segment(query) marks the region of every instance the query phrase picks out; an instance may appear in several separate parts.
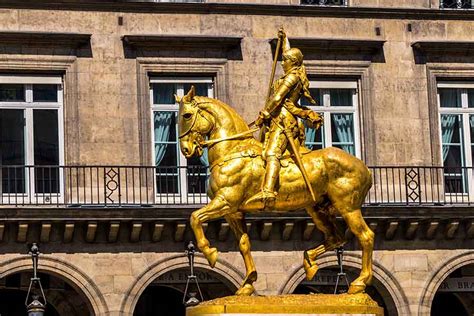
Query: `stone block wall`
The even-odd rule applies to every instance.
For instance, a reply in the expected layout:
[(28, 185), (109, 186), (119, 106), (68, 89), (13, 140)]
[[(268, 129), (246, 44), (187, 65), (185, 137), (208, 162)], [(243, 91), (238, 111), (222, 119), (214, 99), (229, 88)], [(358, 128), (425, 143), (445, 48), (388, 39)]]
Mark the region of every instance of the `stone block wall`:
[[(247, 121), (252, 121), (263, 104), (272, 61), (269, 40), (275, 37), (277, 28), (284, 24), (290, 37), (305, 38), (362, 39), (385, 40), (383, 51), (384, 62), (374, 61), (368, 64), (369, 80), (361, 89), (368, 90), (369, 99), (362, 100), (360, 108), (370, 107), (371, 117), (366, 118), (362, 125), (367, 124), (370, 135), (361, 135), (366, 158), (371, 165), (424, 165), (439, 164), (439, 133), (436, 118), (429, 115), (430, 108), (438, 106), (429, 102), (429, 91), (425, 64), (416, 63), (411, 43), (418, 41), (465, 41), (471, 38), (474, 25), (472, 21), (447, 20), (420, 20), (412, 21), (397, 19), (316, 17), (216, 14), (156, 14), (82, 11), (46, 10), (18, 10), (9, 9), (1, 11), (0, 30), (55, 32), (67, 32), (91, 34), (91, 57), (78, 57), (73, 62), (74, 68), (71, 72), (75, 78), (75, 83), (66, 83), (65, 94), (73, 93), (77, 103), (71, 111), (65, 113), (66, 131), (76, 136), (66, 139), (66, 164), (140, 164), (140, 142), (150, 142), (150, 139), (140, 139), (139, 129), (140, 125), (138, 112), (137, 59), (125, 57), (124, 46), (121, 39), (123, 35), (164, 35), (235, 36), (242, 37), (240, 60), (227, 60), (225, 69), (226, 91), (220, 98), (234, 106)], [(333, 60), (329, 57), (325, 60), (305, 60), (313, 66), (310, 75), (318, 77), (318, 65), (333, 63), (335, 68), (350, 65), (353, 61)], [(59, 56), (52, 54), (28, 55), (31, 60), (53, 60)], [(158, 58), (179, 65), (185, 59), (190, 60), (195, 52), (189, 51), (186, 58)], [(6, 54), (2, 58), (22, 61), (26, 54)], [(445, 66), (459, 66), (454, 56)], [(75, 121), (67, 121), (72, 111), (76, 111)], [(123, 25), (118, 25), (118, 16), (123, 17)], [(474, 67), (472, 63), (463, 63), (462, 67)], [(205, 62), (202, 58), (196, 58), (195, 63)], [(2, 71), (8, 71), (8, 67), (3, 67)], [(411, 23), (411, 31), (406, 27)], [(369, 144), (368, 139), (376, 142)]]
[[(187, 259), (182, 253), (100, 253), (53, 253), (41, 255), (40, 271), (56, 275), (69, 283), (86, 297), (96, 315), (131, 315), (140, 296), (149, 284), (164, 273), (188, 266)], [(374, 278), (379, 290), (390, 296), (398, 315), (429, 315), (432, 300), (441, 282), (452, 272), (462, 266), (474, 263), (474, 253), (460, 250), (416, 250), (408, 251), (402, 250), (390, 251), (382, 250), (374, 252)], [(273, 295), (291, 293), (305, 277), (302, 265), (302, 251), (280, 251), (262, 252), (258, 251), (253, 253), (259, 276), (256, 285), (257, 295)], [(239, 252), (223, 252), (214, 271), (236, 287), (242, 283), (244, 267)], [(29, 269), (30, 259), (26, 256), (20, 256), (16, 254), (7, 254), (0, 257), (0, 278)], [(360, 252), (346, 252), (344, 264), (350, 268), (360, 268)], [(338, 266), (335, 254), (326, 254), (317, 260), (321, 269)], [(196, 259), (196, 267), (209, 270), (206, 259), (199, 255)]]

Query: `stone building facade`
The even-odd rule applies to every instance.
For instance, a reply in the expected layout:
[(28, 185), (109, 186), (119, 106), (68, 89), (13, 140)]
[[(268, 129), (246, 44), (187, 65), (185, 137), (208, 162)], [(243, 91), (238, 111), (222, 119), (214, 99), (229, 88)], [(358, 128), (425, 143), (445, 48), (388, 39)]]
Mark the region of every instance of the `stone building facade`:
[[(409, 0), (329, 1), (302, 3), (298, 0), (208, 1), (201, 3), (159, 3), (140, 1), (0, 1), (0, 146), (2, 177), (0, 201), (0, 314), (16, 315), (22, 310), (32, 264), (24, 245), (39, 241), (42, 253), (39, 266), (52, 315), (182, 315), (181, 299), (188, 263), (184, 253), (185, 242), (193, 238), (188, 225), (189, 214), (205, 203), (205, 161), (187, 162), (173, 150), (174, 104), (167, 92), (184, 93), (190, 85), (233, 106), (250, 123), (265, 100), (278, 26), (285, 26), (292, 46), (302, 48), (312, 89), (327, 120), (324, 132), (308, 141), (313, 148), (332, 145), (350, 151), (370, 165), (375, 180), (363, 212), (376, 236), (373, 288), (369, 289), (390, 315), (442, 315), (448, 305), (452, 314), (467, 315), (474, 313), (474, 187), (472, 163), (474, 154), (474, 18), (472, 1)], [(334, 252), (320, 257), (321, 275), (314, 281), (304, 281), (302, 251), (323, 239), (306, 214), (297, 212), (281, 217), (270, 214), (248, 214), (247, 223), (259, 276), (256, 286), (258, 295), (333, 291), (337, 262)], [(206, 299), (233, 293), (242, 281), (244, 266), (228, 224), (218, 221), (207, 224), (206, 233), (221, 252), (216, 268), (211, 271), (201, 254), (195, 259)], [(344, 262), (349, 278), (361, 268), (361, 258), (358, 243), (347, 230)]]

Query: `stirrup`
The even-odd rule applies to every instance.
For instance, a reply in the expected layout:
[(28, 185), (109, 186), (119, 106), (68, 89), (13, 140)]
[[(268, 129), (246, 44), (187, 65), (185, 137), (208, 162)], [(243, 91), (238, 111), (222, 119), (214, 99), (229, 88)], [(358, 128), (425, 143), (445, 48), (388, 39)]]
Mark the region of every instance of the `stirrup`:
[(247, 200), (245, 204), (250, 204), (256, 202), (263, 202), (265, 205), (267, 202), (274, 201), (276, 198), (277, 193), (267, 190), (263, 190), (253, 196)]

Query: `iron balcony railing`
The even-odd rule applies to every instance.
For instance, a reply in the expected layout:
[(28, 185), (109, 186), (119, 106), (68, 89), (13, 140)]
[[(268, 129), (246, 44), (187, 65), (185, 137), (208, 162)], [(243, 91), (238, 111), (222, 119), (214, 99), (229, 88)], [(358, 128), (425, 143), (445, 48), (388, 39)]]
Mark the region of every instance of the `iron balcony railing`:
[[(189, 205), (198, 207), (208, 202), (206, 189), (209, 171), (207, 167), (199, 166), (176, 167), (130, 166), (0, 166), (0, 206), (31, 206), (42, 205), (74, 207), (85, 206), (144, 206)], [(400, 205), (411, 206), (434, 205), (474, 205), (473, 167), (423, 167), (387, 166), (385, 167), (369, 167), (372, 173), (373, 185), (366, 198), (365, 205)]]
[(306, 5), (325, 6), (347, 6), (347, 0), (301, 0), (301, 4)]

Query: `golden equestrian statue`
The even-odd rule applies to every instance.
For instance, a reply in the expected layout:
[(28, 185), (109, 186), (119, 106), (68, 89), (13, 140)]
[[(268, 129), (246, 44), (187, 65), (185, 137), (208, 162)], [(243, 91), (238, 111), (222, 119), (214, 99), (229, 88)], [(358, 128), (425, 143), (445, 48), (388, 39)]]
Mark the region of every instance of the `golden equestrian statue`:
[[(181, 151), (187, 158), (203, 155), (203, 147), (207, 146), (210, 171), (208, 194), (211, 200), (207, 205), (192, 213), (190, 223), (195, 235), (198, 247), (207, 259), (211, 267), (215, 266), (217, 259), (217, 249), (212, 247), (203, 230), (203, 222), (223, 218), (228, 222), (238, 241), (246, 269), (246, 277), (235, 295), (251, 295), (254, 291), (253, 283), (257, 280), (257, 272), (251, 253), (251, 246), (244, 222), (245, 213), (265, 211), (279, 213), (306, 210), (319, 230), (324, 233), (325, 241), (321, 244), (304, 251), (303, 262), (307, 278), (312, 280), (318, 269), (316, 258), (327, 251), (340, 247), (345, 243), (344, 235), (337, 228), (334, 217), (341, 216), (362, 246), (362, 268), (359, 277), (350, 284), (349, 293), (354, 294), (363, 292), (372, 279), (372, 257), (374, 242), (374, 234), (367, 225), (361, 214), (361, 206), (372, 183), (371, 173), (361, 160), (338, 148), (328, 148), (311, 151), (300, 145), (304, 143), (304, 132), (295, 117), (306, 119), (315, 127), (322, 123), (318, 115), (308, 109), (300, 107), (297, 102), (302, 95), (311, 101), (301, 52), (296, 49), (290, 49), (287, 43), (283, 43), (282, 63), (285, 73), (275, 84), (256, 125), (269, 124), (264, 147), (252, 134), (259, 129), (251, 129), (232, 107), (218, 100), (195, 95), (194, 87), (182, 98), (175, 96), (179, 106), (179, 134)], [(279, 42), (286, 41), (286, 35), (280, 29)], [(279, 54), (279, 43), (275, 54)]]

